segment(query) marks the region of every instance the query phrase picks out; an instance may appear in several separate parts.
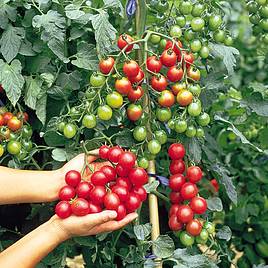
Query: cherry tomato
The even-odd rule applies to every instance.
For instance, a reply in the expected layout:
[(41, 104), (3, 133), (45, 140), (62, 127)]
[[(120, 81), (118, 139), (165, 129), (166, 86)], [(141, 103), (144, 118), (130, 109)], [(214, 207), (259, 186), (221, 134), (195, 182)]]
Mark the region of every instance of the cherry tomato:
[(185, 170), (185, 164), (183, 160), (179, 159), (180, 160), (172, 160), (169, 167), (169, 170), (172, 175), (179, 174), (183, 174)]
[(160, 71), (162, 67), (162, 62), (155, 56), (150, 56), (152, 57), (148, 57), (146, 63), (147, 69), (151, 72), (156, 73), (160, 72)]
[(167, 50), (171, 49), (175, 52), (177, 56), (180, 56), (181, 54), (181, 50), (183, 46), (181, 42), (179, 41), (175, 41), (177, 42), (169, 40), (167, 42), (166, 40), (165, 50)]
[(177, 56), (175, 52), (171, 49), (167, 49), (169, 50), (165, 50), (162, 54), (160, 58), (163, 65), (167, 66), (165, 67), (170, 67), (175, 65), (177, 61)]
[(10, 112), (5, 112), (3, 115), (4, 122), (5, 126), (12, 117), (13, 119), (13, 114)]
[(114, 181), (116, 178), (116, 173), (115, 168), (114, 168), (111, 166), (105, 165), (107, 166), (102, 166), (99, 171), (103, 172), (105, 175), (108, 181), (109, 182)]
[(216, 31), (214, 30), (216, 30), (220, 27), (222, 23), (222, 19), (220, 15), (214, 15), (210, 16), (208, 23), (209, 25), (210, 30)]
[(172, 116), (171, 110), (168, 108), (157, 108), (156, 112), (156, 116), (158, 120), (162, 122), (166, 122), (170, 120)]
[(190, 41), (194, 39), (195, 37), (195, 31), (194, 33), (191, 29), (187, 29), (189, 30), (186, 30), (184, 34), (184, 38), (188, 41)]
[(186, 230), (188, 233), (189, 234), (193, 236), (197, 236), (201, 233), (202, 229), (202, 226), (198, 219), (194, 219), (189, 222), (188, 222), (186, 226)]
[(136, 155), (131, 152), (123, 152), (119, 157), (119, 159), (118, 164), (122, 166), (123, 168), (128, 169), (132, 169), (130, 168), (134, 167), (136, 160)]
[(156, 44), (160, 43), (161, 39), (161, 37), (159, 35), (153, 34), (150, 36), (150, 41), (152, 44)]
[(0, 144), (0, 157), (2, 157), (5, 151), (3, 145)]
[(102, 145), (99, 149), (99, 154), (100, 158), (104, 159), (108, 159), (108, 155), (110, 148), (110, 147), (106, 145)]
[(104, 196), (106, 195), (106, 190), (104, 186), (96, 186), (91, 190), (90, 195), (90, 199), (94, 204), (98, 205), (102, 205), (104, 200)]
[(127, 214), (127, 212), (125, 206), (122, 204), (120, 204), (115, 211), (117, 212), (117, 216), (116, 220), (119, 221), (123, 219), (124, 219)]
[(115, 84), (115, 88), (117, 91), (118, 92), (123, 95), (127, 95), (132, 88), (131, 83), (127, 78), (123, 77), (124, 78), (118, 79), (116, 80)]
[(176, 16), (176, 21), (177, 25), (181, 27), (182, 29), (186, 24), (186, 20), (185, 16), (178, 16), (177, 18)]
[(193, 6), (192, 13), (191, 11), (192, 16), (197, 17), (201, 16), (201, 15), (205, 9), (205, 6), (201, 3), (195, 3)]
[(90, 78), (90, 82), (91, 86), (96, 87), (102, 87), (105, 83), (106, 78), (101, 74), (99, 73), (93, 73)]
[(66, 184), (75, 188), (80, 182), (81, 180), (81, 176), (80, 172), (79, 172), (75, 170), (72, 170), (68, 171), (65, 175), (65, 180)]
[(175, 102), (175, 98), (171, 91), (167, 90), (163, 90), (158, 98), (158, 102), (160, 106), (165, 107), (171, 107)]
[(268, 5), (264, 5), (266, 6), (262, 6), (260, 9), (260, 15), (264, 18), (268, 18)]
[(162, 75), (158, 75), (160, 76), (153, 76), (151, 80), (151, 85), (154, 90), (155, 88), (155, 90), (160, 92), (166, 89), (168, 84), (167, 79)]
[(128, 96), (129, 101), (134, 102), (138, 100), (144, 95), (144, 91), (142, 87), (140, 86), (136, 87), (138, 88), (132, 89), (130, 90), (127, 96)]
[(175, 122), (175, 131), (178, 133), (184, 133), (187, 129), (188, 126), (186, 121), (184, 120), (179, 120)]
[(82, 125), (87, 128), (91, 129), (95, 127), (96, 127), (97, 122), (96, 121), (96, 116), (92, 114), (87, 114), (83, 117), (82, 121)]
[(206, 222), (203, 227), (205, 228), (203, 229), (206, 229), (209, 234), (214, 234), (215, 232), (215, 224), (214, 224), (210, 222)]
[(176, 204), (178, 204), (182, 202), (183, 200), (181, 197), (180, 192), (176, 192), (172, 191), (169, 196), (169, 198), (171, 202), (171, 203)]
[[(186, 68), (192, 67), (190, 66), (193, 64), (194, 60), (194, 55), (191, 53), (189, 53), (185, 51), (184, 50), (182, 54), (183, 58), (183, 59), (186, 63)], [(178, 61), (181, 62), (181, 58), (178, 57)]]
[(149, 162), (147, 158), (146, 157), (142, 157), (142, 158), (138, 160), (138, 166), (144, 169), (147, 169), (149, 166)]
[(199, 51), (199, 55), (200, 55), (202, 59), (207, 59), (209, 56), (210, 51), (209, 47), (205, 46), (202, 46), (201, 50)]
[(198, 32), (203, 31), (205, 24), (204, 18), (203, 20), (201, 17), (196, 17), (192, 19), (190, 25), (191, 23), (191, 27), (193, 31)]
[(175, 96), (177, 96), (180, 91), (185, 90), (186, 90), (187, 87), (185, 82), (180, 82), (182, 83), (176, 83), (172, 85), (172, 91)]
[(184, 230), (182, 233), (181, 231), (179, 238), (180, 238), (180, 242), (186, 247), (190, 247), (194, 244), (195, 240), (195, 238), (186, 232)]
[(200, 51), (202, 47), (202, 44), (200, 40), (196, 39), (194, 40), (190, 43), (190, 47), (192, 51), (193, 52), (195, 53)]
[(22, 145), (24, 149), (28, 152), (31, 151), (31, 150), (33, 146), (33, 145), (32, 141), (28, 140), (30, 141), (24, 140), (22, 140)]
[(131, 45), (129, 44), (135, 40), (130, 36), (128, 34), (124, 34), (120, 36), (118, 40), (117, 44), (120, 50), (126, 49), (125, 50), (125, 52), (130, 52), (133, 48), (134, 45), (132, 43)]
[(121, 177), (127, 177), (130, 170), (126, 168), (125, 168), (122, 166), (118, 164), (115, 169), (118, 176)]
[(105, 105), (101, 106), (100, 105), (97, 109), (97, 114), (100, 119), (104, 121), (107, 121), (111, 119), (113, 114), (112, 109), (109, 107), (111, 106)]
[(109, 180), (108, 179), (104, 173), (100, 171), (97, 171), (93, 173), (91, 177), (91, 181), (93, 185), (102, 186), (106, 185), (106, 182), (107, 184)]
[(71, 216), (72, 212), (71, 206), (69, 202), (65, 201), (61, 201), (56, 205), (55, 210), (55, 212), (58, 217), (62, 219), (69, 218), (67, 217)]
[(219, 29), (220, 30), (218, 30), (213, 33), (213, 37), (216, 42), (219, 43), (223, 43), (225, 39), (226, 35), (225, 37), (225, 33), (224, 31)]
[(177, 215), (179, 221), (183, 223), (187, 223), (191, 221), (193, 218), (194, 214), (191, 208), (187, 205), (181, 205), (178, 210), (176, 215)]
[(185, 133), (186, 136), (190, 138), (195, 137), (197, 132), (197, 131), (194, 125), (189, 125), (187, 128), (186, 132)]
[(195, 183), (199, 182), (202, 178), (203, 174), (202, 175), (202, 170), (197, 166), (192, 166), (187, 169), (187, 173), (186, 175), (189, 181), (193, 183)]
[(144, 79), (145, 76), (143, 71), (140, 69), (138, 74), (137, 76), (129, 77), (129, 82), (130, 80), (131, 84), (137, 84), (137, 85), (141, 84)]
[(15, 141), (11, 140), (12, 141), (9, 141), (7, 145), (7, 149), (8, 153), (10, 153), (12, 155), (18, 155), (20, 153), (21, 147), (21, 143), (19, 141)]
[(18, 112), (17, 114), (17, 118), (21, 121), (26, 122), (28, 122), (29, 118), (29, 116), (27, 112), (23, 112), (22, 114), (22, 112)]
[(113, 70), (114, 65), (115, 61), (113, 57), (109, 57), (106, 59), (104, 59), (99, 62), (99, 66), (100, 72), (107, 75), (108, 74)]
[(106, 96), (106, 101), (108, 105), (112, 108), (120, 108), (123, 104), (123, 98), (121, 94), (115, 91), (111, 93)]
[(125, 202), (128, 198), (129, 193), (128, 189), (122, 186), (116, 184), (116, 185), (112, 187), (112, 192), (116, 194), (119, 198), (121, 202)]
[(133, 192), (131, 192), (131, 194), (130, 192), (127, 200), (125, 204), (128, 214), (129, 213), (133, 212), (139, 208), (141, 204), (141, 201), (139, 195)]
[(167, 40), (166, 39), (162, 39), (160, 42), (160, 48), (165, 48), (166, 44), (167, 44)]
[(129, 191), (132, 189), (132, 185), (129, 179), (130, 178), (119, 177), (116, 181), (116, 185), (121, 186), (125, 188)]
[(147, 198), (147, 193), (145, 189), (143, 189), (145, 188), (141, 186), (139, 187), (134, 187), (132, 191), (137, 194), (140, 198), (141, 202), (144, 202)]
[(116, 147), (113, 147), (109, 150), (108, 155), (109, 162), (110, 161), (114, 163), (118, 163), (119, 159), (119, 158), (123, 152), (123, 150), (118, 146), (114, 146)]
[(1, 126), (3, 127), (0, 127), (0, 141), (4, 140), (8, 140), (10, 138), (11, 134), (10, 130), (6, 127), (5, 126)]
[(155, 155), (159, 153), (161, 150), (161, 145), (159, 141), (155, 139), (151, 140), (148, 144), (148, 150), (151, 154)]
[(189, 90), (193, 95), (198, 97), (200, 95), (201, 91), (201, 87), (197, 84), (191, 84), (188, 89), (189, 89)]
[(148, 175), (144, 169), (139, 167), (135, 168), (132, 168), (129, 173), (128, 177), (130, 181), (131, 181), (133, 185), (138, 186), (136, 187), (142, 186), (147, 183), (148, 183)]
[(75, 199), (71, 205), (72, 213), (77, 216), (84, 216), (88, 214), (89, 212), (89, 205), (88, 201), (82, 198), (78, 198), (76, 199)]
[(117, 194), (112, 192), (108, 193), (107, 193), (104, 198), (104, 205), (106, 209), (111, 210), (116, 210), (120, 204), (120, 200)]
[[(224, 41), (224, 44), (227, 46), (232, 46), (233, 42), (233, 38), (231, 36), (227, 36)], [(266, 20), (263, 20), (259, 23), (261, 24), (260, 26), (266, 31), (268, 31), (268, 19), (264, 19)]]
[(143, 126), (138, 126), (134, 128), (133, 135), (135, 140), (140, 142), (145, 140), (147, 136), (147, 132), (145, 127)]
[(193, 6), (191, 2), (189, 1), (184, 1), (180, 3), (179, 10), (181, 14), (185, 15), (189, 15), (192, 11)]
[(79, 183), (76, 188), (76, 193), (78, 197), (86, 199), (89, 199), (91, 190), (93, 189), (93, 185), (85, 181), (83, 181)]
[(132, 121), (136, 121), (141, 118), (143, 111), (141, 106), (139, 105), (134, 104), (130, 104), (127, 109), (127, 113), (128, 119)]
[(198, 191), (198, 189), (196, 185), (192, 183), (188, 182), (184, 184), (181, 188), (181, 189), (180, 193), (183, 199), (185, 200), (189, 200), (193, 198), (197, 195)]
[(173, 37), (180, 38), (182, 35), (182, 30), (180, 26), (178, 25), (173, 25), (170, 30), (170, 36)]
[(102, 207), (93, 203), (94, 202), (89, 201), (89, 210), (88, 214), (93, 214), (102, 212)]
[(179, 143), (175, 143), (171, 145), (170, 146), (168, 150), (168, 153), (169, 157), (173, 160), (177, 160), (182, 159), (185, 155), (185, 149), (183, 145)]
[(167, 73), (167, 78), (172, 82), (176, 82), (180, 81), (183, 77), (184, 73), (182, 68), (177, 66), (173, 66), (171, 67), (170, 67)]
[(77, 131), (77, 127), (76, 125), (71, 123), (67, 123), (64, 128), (63, 133), (66, 138), (70, 139), (74, 137), (76, 135)]
[(72, 187), (68, 185), (64, 186), (60, 189), (59, 194), (59, 199), (65, 201), (69, 201), (75, 197), (76, 193), (75, 189)]
[(180, 191), (181, 187), (185, 184), (186, 180), (184, 176), (181, 174), (174, 174), (176, 175), (172, 175), (169, 179), (169, 186), (172, 190), (176, 192)]
[(177, 216), (174, 214), (170, 216), (168, 224), (169, 224), (169, 228), (173, 231), (180, 231), (183, 227), (183, 223), (179, 222)]
[(173, 216), (171, 215), (176, 215), (178, 210), (180, 206), (179, 204), (172, 204), (169, 210), (169, 217)]
[(207, 208), (207, 203), (205, 199), (201, 197), (195, 197), (190, 201), (190, 205), (191, 209), (195, 212), (193, 213), (200, 214), (204, 214), (206, 212)]
[(202, 110), (202, 108), (200, 102), (191, 102), (193, 103), (189, 104), (188, 109), (188, 111), (187, 109), (189, 115), (195, 117), (200, 115)]
[(6, 125), (5, 124), (3, 115), (0, 114), (0, 126)]
[(160, 142), (161, 146), (162, 145), (166, 143), (168, 138), (166, 132), (162, 130), (159, 130), (155, 132), (155, 139)]
[(187, 74), (189, 78), (195, 81), (199, 81), (200, 79), (201, 73), (200, 75), (200, 70), (196, 68), (191, 66), (187, 71)]
[(216, 179), (212, 179), (210, 182), (210, 183), (214, 189), (216, 193), (217, 192), (219, 191), (219, 185)]
[(123, 67), (123, 71), (126, 76), (129, 77), (135, 77), (139, 74), (140, 68), (137, 62), (133, 60), (131, 60), (129, 61), (124, 63)]
[(205, 133), (203, 129), (204, 128), (200, 128), (200, 127), (196, 129), (196, 136), (197, 138), (201, 138), (205, 137)]
[(183, 90), (179, 92), (177, 96), (177, 101), (179, 104), (179, 105), (184, 107), (190, 105), (188, 104), (192, 103), (193, 97), (192, 93), (190, 91), (186, 90)]

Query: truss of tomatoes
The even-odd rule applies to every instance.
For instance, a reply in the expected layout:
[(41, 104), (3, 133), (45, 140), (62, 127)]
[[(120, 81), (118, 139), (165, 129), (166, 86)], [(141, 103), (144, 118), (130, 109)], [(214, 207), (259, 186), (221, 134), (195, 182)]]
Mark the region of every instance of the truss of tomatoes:
[(183, 159), (185, 155), (185, 149), (183, 145), (178, 143), (173, 143), (168, 150), (168, 154), (171, 159), (171, 162), (169, 168), (171, 175), (169, 179), (169, 188), (171, 189), (170, 200), (172, 204), (169, 213), (169, 226), (171, 230), (176, 232), (180, 231), (179, 236), (181, 243), (186, 246), (190, 246), (195, 242), (203, 244), (207, 242), (209, 235), (212, 231), (211, 223), (206, 223), (204, 226), (204, 220), (199, 217), (207, 211), (207, 203), (205, 199), (198, 195), (198, 188), (197, 183), (203, 178), (202, 170), (197, 166), (191, 166), (186, 169)]
[(89, 181), (82, 180), (82, 176), (78, 171), (72, 170), (66, 173), (65, 177), (66, 185), (59, 190), (59, 198), (61, 201), (56, 205), (55, 212), (60, 218), (66, 218), (72, 215), (81, 216), (94, 213), (98, 213), (104, 210), (113, 210), (117, 212), (117, 216), (116, 220), (121, 220), (129, 213), (136, 211), (147, 198), (147, 193), (143, 186), (148, 182), (148, 176), (146, 171), (142, 168), (136, 166), (136, 156), (134, 153), (124, 150), (118, 146), (110, 147), (104, 145), (99, 148), (99, 157), (104, 160), (108, 161), (106, 165), (102, 166), (99, 170), (94, 172), (91, 176)]

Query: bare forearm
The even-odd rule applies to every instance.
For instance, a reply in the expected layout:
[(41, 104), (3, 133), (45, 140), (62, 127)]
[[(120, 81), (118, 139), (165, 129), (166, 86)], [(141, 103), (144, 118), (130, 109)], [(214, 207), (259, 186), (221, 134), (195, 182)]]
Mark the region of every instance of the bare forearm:
[(27, 171), (11, 169), (3, 167), (0, 167), (0, 204), (25, 203), (44, 202), (48, 202), (53, 201), (57, 199), (57, 194), (58, 190), (63, 182), (63, 179), (59, 177), (62, 176), (60, 170), (54, 171)]

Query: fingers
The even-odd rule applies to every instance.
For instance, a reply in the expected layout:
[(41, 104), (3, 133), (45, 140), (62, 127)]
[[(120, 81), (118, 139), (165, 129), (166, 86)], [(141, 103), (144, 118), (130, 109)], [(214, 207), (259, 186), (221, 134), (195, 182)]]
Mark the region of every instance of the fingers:
[(117, 213), (115, 211), (109, 210), (107, 210), (102, 212), (94, 214), (90, 214), (84, 217), (84, 220), (86, 224), (87, 222), (92, 227), (97, 226), (95, 225), (100, 225), (115, 219), (117, 217)]

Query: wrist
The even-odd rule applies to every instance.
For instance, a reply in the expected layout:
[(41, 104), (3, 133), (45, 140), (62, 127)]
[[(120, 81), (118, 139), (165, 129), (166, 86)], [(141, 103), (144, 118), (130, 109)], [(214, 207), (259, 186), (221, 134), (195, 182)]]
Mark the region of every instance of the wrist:
[(66, 231), (61, 222), (62, 220), (58, 218), (55, 216), (54, 216), (46, 223), (47, 225), (48, 231), (54, 236), (57, 241), (58, 245), (59, 244), (71, 238), (71, 235)]
[(64, 177), (62, 169), (61, 168), (56, 170), (51, 171), (50, 177), (51, 181), (51, 188), (53, 188), (49, 190), (50, 196), (50, 201), (54, 201), (58, 200), (58, 195), (59, 191), (64, 185)]

